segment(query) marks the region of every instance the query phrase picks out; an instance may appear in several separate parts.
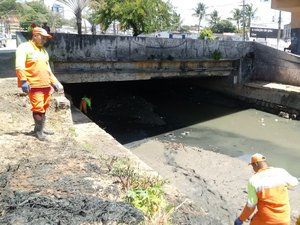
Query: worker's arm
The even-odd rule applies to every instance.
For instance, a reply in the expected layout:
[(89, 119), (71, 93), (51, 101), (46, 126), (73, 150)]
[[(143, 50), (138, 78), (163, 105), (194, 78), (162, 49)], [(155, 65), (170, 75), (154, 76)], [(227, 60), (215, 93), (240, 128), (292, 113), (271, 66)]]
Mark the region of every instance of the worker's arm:
[(247, 204), (249, 203), (247, 203), (244, 208), (240, 216), (239, 217), (240, 220), (244, 222), (245, 221), (252, 215), (256, 207), (251, 207)]
[(283, 169), (286, 180), (288, 187), (293, 187), (298, 185), (299, 183), (299, 178), (297, 178), (288, 173), (287, 171)]
[(254, 187), (251, 183), (252, 182), (248, 182), (248, 186), (247, 189), (248, 193), (247, 202), (241, 214), (238, 218), (243, 222), (247, 220), (253, 213), (255, 210), (258, 200), (258, 199), (255, 188)]
[[(16, 67), (16, 74), (18, 78), (19, 81), (25, 81), (27, 80), (26, 69), (25, 71), (26, 65), (26, 54), (27, 50), (26, 45), (23, 44), (18, 47), (16, 51), (16, 59), (15, 63)], [(20, 87), (20, 84), (19, 85)]]

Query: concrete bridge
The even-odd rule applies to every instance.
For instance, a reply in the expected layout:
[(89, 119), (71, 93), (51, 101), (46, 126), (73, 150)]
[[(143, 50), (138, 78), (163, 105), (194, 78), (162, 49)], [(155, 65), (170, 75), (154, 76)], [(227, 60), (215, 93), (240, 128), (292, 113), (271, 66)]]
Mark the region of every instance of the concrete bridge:
[[(99, 35), (90, 35), (60, 34), (56, 33), (50, 41), (47, 47), (50, 57), (51, 66), (59, 80), (63, 83), (99, 82), (112, 81), (144, 80), (149, 79), (183, 77), (187, 78), (192, 77), (222, 77), (222, 83), (230, 87), (234, 84), (242, 84), (246, 82), (255, 80), (300, 86), (300, 60), (299, 56), (280, 51), (254, 42), (214, 41), (186, 39), (148, 38), (142, 37)], [(218, 51), (222, 54), (220, 60), (213, 59), (213, 51)], [(23, 41), (28, 33), (18, 33), (18, 42)]]
[[(98, 36), (84, 35), (80, 36), (71, 34), (56, 34), (48, 47), (56, 74), (62, 82), (70, 83), (89, 82), (117, 81), (134, 80), (140, 80), (160, 78), (207, 76), (237, 76), (240, 58), (251, 49), (251, 43), (230, 43), (206, 41), (202, 41), (187, 39), (175, 39), (111, 36)], [(222, 56), (221, 60), (213, 60), (213, 51), (218, 51), (222, 52)]]

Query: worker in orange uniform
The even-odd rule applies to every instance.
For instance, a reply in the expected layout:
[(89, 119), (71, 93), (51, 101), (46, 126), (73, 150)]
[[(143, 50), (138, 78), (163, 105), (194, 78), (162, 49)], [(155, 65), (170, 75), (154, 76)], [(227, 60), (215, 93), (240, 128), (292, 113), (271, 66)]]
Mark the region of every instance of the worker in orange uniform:
[(91, 98), (87, 98), (85, 95), (81, 100), (80, 105), (80, 111), (83, 111), (86, 115), (87, 113), (87, 108), (88, 106), (90, 110), (92, 110), (91, 103)]
[(288, 191), (287, 187), (299, 185), (298, 179), (289, 174), (285, 169), (269, 167), (266, 161), (266, 157), (261, 154), (257, 153), (252, 155), (250, 165), (252, 165), (255, 174), (248, 180), (248, 195), (247, 202), (240, 216), (235, 220), (234, 225), (240, 225), (251, 216), (256, 208), (257, 210), (251, 220), (250, 225), (290, 225), (290, 208)]
[(32, 31), (32, 39), (29, 41), (19, 45), (16, 51), (16, 72), (18, 79), (18, 87), (22, 88), (23, 92), (27, 93), (32, 106), (33, 117), (35, 124), (34, 133), (38, 139), (42, 141), (46, 140), (45, 134), (53, 134), (53, 132), (45, 130), (45, 122), (46, 118), (45, 114), (50, 104), (50, 100), (52, 91), (52, 87), (57, 92), (62, 90), (62, 86), (52, 72), (49, 63), (49, 56), (47, 52), (43, 47), (47, 40), (52, 37), (43, 28), (35, 27)]

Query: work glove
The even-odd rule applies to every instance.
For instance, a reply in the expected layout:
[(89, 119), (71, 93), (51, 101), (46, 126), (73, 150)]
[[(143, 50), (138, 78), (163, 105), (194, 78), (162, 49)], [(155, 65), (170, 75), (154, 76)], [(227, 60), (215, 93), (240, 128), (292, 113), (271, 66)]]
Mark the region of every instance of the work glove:
[(55, 92), (59, 92), (60, 91), (60, 87), (58, 82), (56, 82), (52, 84), (52, 86), (55, 91)]
[(243, 223), (244, 222), (240, 220), (239, 217), (235, 220), (234, 225), (242, 225)]
[(31, 88), (28, 82), (24, 80), (25, 81), (21, 81), (21, 87), (23, 92), (28, 94)]

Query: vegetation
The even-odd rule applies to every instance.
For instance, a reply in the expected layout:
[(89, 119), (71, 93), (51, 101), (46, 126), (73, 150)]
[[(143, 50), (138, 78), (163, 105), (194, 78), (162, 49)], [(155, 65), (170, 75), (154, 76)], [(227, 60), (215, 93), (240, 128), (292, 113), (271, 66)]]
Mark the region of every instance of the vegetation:
[[(171, 31), (189, 32), (190, 27), (186, 26), (182, 26), (182, 22), (180, 14), (176, 13), (175, 9), (169, 1), (161, 0), (57, 0), (70, 8), (74, 14), (76, 19), (68, 20), (61, 18), (60, 13), (52, 13), (43, 3), (43, 1), (33, 1), (22, 3), (12, 0), (2, 0), (0, 3), (0, 25), (5, 23), (10, 15), (18, 16), (20, 20), (20, 25), (25, 30), (31, 23), (35, 23), (39, 25), (47, 21), (49, 26), (53, 28), (59, 27), (63, 24), (76, 24), (79, 35), (82, 33), (82, 19), (85, 18), (91, 23), (93, 35), (97, 24), (101, 25), (102, 30), (105, 31), (112, 25), (116, 34), (118, 30), (132, 30), (134, 36), (144, 33), (152, 33), (166, 30)], [(200, 33), (201, 22), (206, 18), (209, 23), (208, 29), (214, 33), (233, 32), (240, 32), (240, 28), (243, 26), (249, 30), (251, 22), (255, 15), (257, 9), (254, 9), (252, 4), (246, 4), (244, 8), (237, 8), (233, 9), (232, 14), (228, 19), (222, 20), (217, 9), (207, 14), (208, 7), (203, 3), (199, 2), (193, 10), (193, 16), (198, 17), (198, 33), (201, 39), (205, 37), (211, 40), (210, 34)]]
[(117, 21), (119, 22), (122, 30), (131, 29), (133, 30), (133, 35), (136, 36), (142, 33), (149, 33), (157, 31), (167, 30), (175, 27), (179, 27), (180, 23), (180, 16), (176, 14), (171, 4), (162, 0), (99, 0), (100, 2), (99, 6), (96, 10), (97, 22), (100, 23), (105, 31), (109, 26), (111, 24)]
[[(2, 0), (0, 3), (0, 33), (5, 32), (7, 33), (8, 31), (8, 27), (7, 20), (9, 16), (15, 13), (16, 13), (17, 5), (16, 0)], [(5, 26), (5, 30), (1, 30), (3, 25), (4, 28)]]
[(214, 40), (214, 38), (212, 30), (207, 28), (205, 28), (200, 31), (199, 39), (206, 40), (204, 39), (210, 40)]
[(61, 18), (60, 14), (51, 13), (49, 9), (40, 1), (32, 1), (23, 3), (17, 2), (14, 0), (2, 0), (0, 3), (0, 24), (2, 23), (6, 29), (7, 34), (9, 29), (9, 24), (4, 23), (10, 16), (14, 16), (18, 17), (20, 21), (20, 25), (23, 29), (27, 29), (30, 24), (34, 23), (41, 26), (43, 22), (48, 22), (49, 25), (53, 27), (60, 26), (63, 22), (62, 18)]
[(216, 10), (212, 10), (214, 11), (210, 14), (209, 15), (209, 23), (211, 27), (214, 26), (220, 22), (221, 18), (219, 15), (218, 11)]
[(45, 22), (49, 21), (50, 17), (50, 13), (49, 11), (44, 4), (38, 1), (34, 1), (26, 3), (22, 4), (19, 4), (19, 15), (21, 19), (20, 25), (25, 31), (27, 28), (27, 27), (34, 23), (41, 26), (43, 22)]
[(221, 21), (212, 26), (211, 29), (213, 33), (231, 33), (236, 32), (236, 28), (232, 23), (231, 21), (227, 20), (221, 20)]
[(222, 56), (222, 53), (218, 50), (214, 50), (212, 53), (212, 58), (215, 60), (220, 60)]
[(76, 22), (77, 26), (78, 34), (82, 34), (82, 14), (84, 9), (88, 6), (89, 0), (56, 0), (64, 4), (70, 8), (74, 14), (76, 18)]
[(236, 8), (234, 9), (233, 9), (232, 13), (233, 17), (231, 18), (230, 19), (235, 21), (237, 26), (237, 30), (238, 32), (240, 31), (240, 27), (241, 21), (243, 17), (243, 13), (241, 9)]
[(194, 8), (195, 13), (192, 15), (198, 17), (198, 32), (199, 34), (201, 23), (201, 22), (204, 18), (206, 15), (206, 11), (208, 7), (205, 7), (207, 6), (203, 3), (199, 2), (196, 8)]
[(246, 17), (245, 26), (249, 29), (250, 29), (251, 21), (254, 17), (257, 11), (258, 10), (253, 8), (253, 4), (246, 4), (245, 7), (245, 19)]
[(111, 162), (109, 166), (111, 175), (117, 177), (123, 188), (127, 193), (125, 197), (125, 201), (131, 204), (142, 211), (145, 216), (145, 224), (167, 224), (174, 209), (164, 198), (164, 193), (163, 186), (166, 182), (166, 180), (163, 180), (158, 177), (145, 174), (141, 174), (137, 169), (132, 166), (132, 162), (127, 158), (120, 159), (114, 158)]

